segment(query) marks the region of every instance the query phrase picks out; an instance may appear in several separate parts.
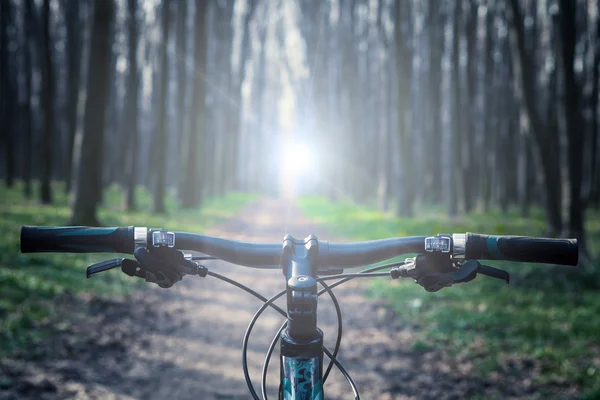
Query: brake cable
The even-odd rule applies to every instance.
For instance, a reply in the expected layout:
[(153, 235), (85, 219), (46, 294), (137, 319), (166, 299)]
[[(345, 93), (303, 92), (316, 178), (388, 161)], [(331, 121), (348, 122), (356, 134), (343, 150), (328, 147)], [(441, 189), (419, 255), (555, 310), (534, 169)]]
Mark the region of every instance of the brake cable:
[[(325, 288), (318, 292), (318, 296), (328, 292), (336, 309), (338, 324), (338, 331), (333, 355), (325, 346), (323, 350), (330, 360), (329, 364), (324, 375), (323, 384), (327, 379), (334, 364), (337, 367), (351, 386), (356, 400), (360, 398), (356, 385), (341, 363), (336, 359), (341, 342), (342, 332), (342, 317), (339, 303), (331, 289), (354, 278), (362, 277), (386, 276), (390, 273), (368, 273), (387, 268), (404, 265), (405, 262), (388, 264), (367, 269), (358, 273), (352, 273), (320, 277), (316, 280)], [(260, 400), (251, 381), (249, 374), (247, 362), (247, 350), (250, 334), (256, 322), (265, 309), (270, 306), (286, 318), (288, 314), (273, 302), (286, 293), (285, 289), (269, 299), (252, 289), (230, 278), (208, 270), (206, 267), (196, 264), (197, 270), (193, 273), (202, 277), (209, 275), (239, 288), (243, 290), (264, 302), (260, 309), (256, 312), (245, 332), (242, 351), (242, 361), (244, 374), (247, 385), (254, 399)], [(281, 333), (287, 324), (287, 320), (279, 329), (270, 346), (263, 366), (261, 388), (263, 399), (267, 400), (266, 387), (266, 380), (269, 361)], [(139, 265), (136, 261), (125, 259), (113, 259), (88, 267), (88, 278), (94, 273), (117, 267), (126, 261)], [(180, 258), (197, 261), (218, 259), (211, 256), (207, 256), (184, 258), (183, 253)], [(134, 267), (135, 271), (122, 271), (132, 276), (142, 276), (137, 273), (138, 268)], [(332, 279), (340, 279), (329, 286), (323, 281)], [(146, 257), (145, 262), (150, 258)], [(103, 264), (111, 264), (107, 266)]]
[[(248, 326), (244, 336), (242, 350), (242, 362), (244, 375), (249, 389), (252, 395), (255, 400), (260, 400), (255, 390), (250, 378), (247, 363), (247, 350), (250, 334), (255, 324), (263, 312), (270, 306), (282, 313), (282, 311), (278, 306), (271, 304), (285, 293), (287, 293), (285, 289), (267, 300), (255, 314)], [(350, 385), (357, 399), (359, 399), (358, 391), (355, 384), (350, 376), (343, 366), (327, 348), (323, 347), (324, 352), (344, 376)], [(319, 293), (324, 293), (324, 290)]]
[[(328, 285), (324, 282), (320, 282), (321, 284), (328, 292), (336, 309), (336, 313), (338, 321), (338, 325), (336, 343), (333, 354), (336, 359), (341, 343), (343, 327), (343, 323), (340, 305), (335, 295)], [(323, 378), (323, 383), (325, 383), (328, 377), (333, 366), (333, 362), (330, 361)]]
[(247, 360), (247, 349), (251, 331), (252, 331), (254, 325), (262, 313), (266, 308), (270, 306), (274, 308), (278, 311), (283, 315), (287, 317), (287, 314), (280, 308), (272, 303), (287, 292), (283, 289), (282, 291), (273, 296), (265, 302), (257, 312), (256, 312), (248, 326), (244, 335), (242, 349), (242, 362), (243, 370), (247, 385), (252, 395), (255, 400), (260, 400), (255, 390), (250, 378), (248, 369)]
[[(401, 262), (391, 263), (370, 268), (355, 274), (346, 274), (331, 276), (317, 278), (317, 281), (325, 288), (319, 292), (317, 296), (321, 296), (325, 290), (329, 292), (334, 304), (338, 318), (338, 336), (336, 340), (336, 344), (333, 354), (336, 358), (339, 351), (339, 344), (341, 343), (342, 329), (342, 321), (341, 312), (339, 305), (335, 296), (331, 290), (332, 289), (356, 277), (389, 276), (387, 272), (380, 275), (374, 274), (370, 274), (368, 273), (384, 269), (402, 266), (406, 264), (406, 262)], [(280, 328), (273, 340), (269, 348), (263, 367), (261, 387), (264, 400), (266, 398), (266, 377), (269, 360), (279, 339), (279, 336), (287, 324), (287, 320)], [(331, 370), (333, 365), (333, 361), (330, 361), (323, 378), (323, 384), (325, 383)], [(329, 286), (325, 284), (324, 280), (329, 279), (336, 279), (339, 278), (344, 278)]]
[[(208, 270), (207, 275), (211, 276), (233, 285), (243, 290), (259, 299), (264, 302), (268, 301), (266, 297), (262, 296), (261, 294), (246, 286), (240, 283), (225, 276), (219, 274), (212, 271)], [(278, 307), (274, 305), (273, 308), (274, 308), (281, 313), (283, 310)]]
[(318, 282), (322, 282), (326, 280), (330, 280), (338, 278), (357, 278), (380, 277), (388, 277), (390, 276), (389, 272), (383, 272), (379, 273), (353, 273), (341, 274), (337, 276), (329, 276), (316, 278)]

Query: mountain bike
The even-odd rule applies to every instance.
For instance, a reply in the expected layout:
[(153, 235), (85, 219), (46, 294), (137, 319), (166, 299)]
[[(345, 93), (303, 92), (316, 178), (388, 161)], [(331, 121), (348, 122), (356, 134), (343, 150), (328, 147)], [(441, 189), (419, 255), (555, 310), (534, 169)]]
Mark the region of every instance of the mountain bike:
[[(578, 244), (576, 239), (554, 239), (518, 236), (503, 236), (466, 233), (404, 237), (352, 243), (331, 243), (311, 235), (301, 240), (286, 234), (282, 243), (250, 243), (197, 234), (142, 227), (99, 228), (95, 227), (44, 227), (22, 226), (20, 247), (23, 253), (39, 252), (92, 253), (96, 252), (133, 254), (134, 258), (114, 258), (87, 267), (87, 277), (116, 267), (129, 276), (142, 278), (163, 288), (171, 287), (186, 275), (217, 278), (240, 288), (264, 302), (249, 323), (242, 344), (242, 368), (252, 399), (260, 399), (249, 374), (247, 362), (248, 343), (253, 327), (263, 312), (270, 306), (287, 318), (270, 344), (263, 366), (260, 391), (263, 399), (267, 399), (266, 380), (269, 363), (275, 348), (280, 341), (280, 375), (279, 398), (286, 400), (321, 400), (325, 398), (323, 386), (333, 366), (338, 368), (350, 385), (356, 399), (360, 398), (356, 385), (337, 357), (342, 337), (342, 320), (340, 306), (332, 289), (352, 279), (369, 277), (412, 278), (427, 291), (434, 292), (452, 285), (471, 281), (479, 274), (509, 282), (509, 275), (506, 271), (482, 264), (478, 260), (492, 260), (573, 265), (578, 264)], [(252, 268), (282, 269), (286, 288), (269, 299), (236, 281), (208, 269), (202, 261), (216, 259)], [(324, 294), (330, 295), (337, 313), (338, 331), (334, 350), (330, 351), (323, 345), (323, 333), (317, 326), (317, 299)], [(408, 254), (417, 254), (402, 261), (371, 267), (356, 273), (347, 273), (345, 269), (369, 265)], [(286, 311), (273, 303), (285, 294), (287, 303)], [(323, 368), (325, 354), (329, 360), (327, 368)], [(183, 251), (195, 251), (196, 256)]]

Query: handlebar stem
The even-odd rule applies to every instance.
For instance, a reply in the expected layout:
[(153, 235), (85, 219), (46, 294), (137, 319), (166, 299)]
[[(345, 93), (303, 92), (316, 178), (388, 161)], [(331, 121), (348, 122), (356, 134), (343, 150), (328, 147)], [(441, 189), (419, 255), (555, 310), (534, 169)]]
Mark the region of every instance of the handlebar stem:
[(314, 340), (317, 330), (317, 283), (316, 279), (317, 271), (317, 259), (319, 251), (319, 242), (316, 236), (310, 235), (303, 240), (296, 239), (290, 235), (286, 235), (283, 240), (283, 246), (281, 262), (283, 273), (286, 279), (288, 326), (287, 330), (290, 337), (296, 341), (309, 341)]
[[(286, 235), (283, 240), (283, 246), (281, 260), (282, 271), (286, 279), (287, 305), (287, 315), (288, 319), (287, 328), (280, 333), (281, 346), (281, 371), (283, 384), (280, 388), (280, 398), (295, 398), (296, 388), (310, 382), (310, 393), (305, 393), (306, 398), (323, 398), (323, 332), (317, 328), (317, 301), (318, 297), (316, 277), (319, 271), (319, 258), (320, 243), (315, 235), (310, 235), (304, 239), (296, 239), (290, 235)], [(322, 253), (328, 251), (327, 243), (323, 243)]]

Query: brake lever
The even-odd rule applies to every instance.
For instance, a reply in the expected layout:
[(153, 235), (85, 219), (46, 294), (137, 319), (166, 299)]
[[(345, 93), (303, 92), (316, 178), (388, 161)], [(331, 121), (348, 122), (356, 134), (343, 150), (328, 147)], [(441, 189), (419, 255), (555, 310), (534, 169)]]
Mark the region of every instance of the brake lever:
[(406, 259), (406, 263), (403, 267), (393, 269), (390, 272), (393, 279), (401, 277), (411, 277), (426, 290), (430, 292), (438, 291), (445, 287), (449, 287), (455, 284), (468, 282), (474, 279), (480, 273), (494, 278), (504, 280), (508, 285), (510, 278), (508, 272), (495, 268), (481, 264), (476, 260), (469, 260), (461, 264), (457, 264), (451, 269), (446, 268), (447, 272), (434, 272), (438, 267), (437, 263), (434, 270), (427, 271), (429, 264), (426, 258)]
[(87, 278), (90, 278), (94, 274), (116, 268), (121, 266), (123, 262), (124, 258), (117, 258), (113, 259), (107, 260), (88, 266), (86, 272)]
[(491, 277), (503, 280), (508, 284), (510, 283), (510, 274), (506, 271), (489, 266), (485, 265), (480, 265), (477, 271), (477, 273), (478, 273)]
[(460, 266), (459, 270), (453, 273), (453, 276), (456, 283), (460, 283), (467, 282), (475, 278), (474, 273), (479, 274), (485, 275), (490, 277), (502, 280), (509, 284), (510, 280), (510, 276), (508, 272), (500, 269), (485, 265), (480, 264), (477, 260), (469, 260)]
[(464, 264), (460, 265), (458, 270), (448, 275), (451, 275), (454, 283), (463, 283), (468, 282), (474, 279), (479, 271), (480, 265), (478, 261), (474, 260), (467, 260)]

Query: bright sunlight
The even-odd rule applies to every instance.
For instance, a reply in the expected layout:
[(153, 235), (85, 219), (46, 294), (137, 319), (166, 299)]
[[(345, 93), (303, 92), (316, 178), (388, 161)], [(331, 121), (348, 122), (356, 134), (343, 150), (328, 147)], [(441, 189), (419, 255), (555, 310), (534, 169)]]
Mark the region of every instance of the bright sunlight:
[(308, 145), (309, 144), (290, 138), (283, 143), (280, 159), (281, 171), (281, 187), (284, 195), (290, 197), (294, 197), (302, 192), (314, 179), (312, 175), (315, 169), (314, 166), (317, 158), (313, 148)]

